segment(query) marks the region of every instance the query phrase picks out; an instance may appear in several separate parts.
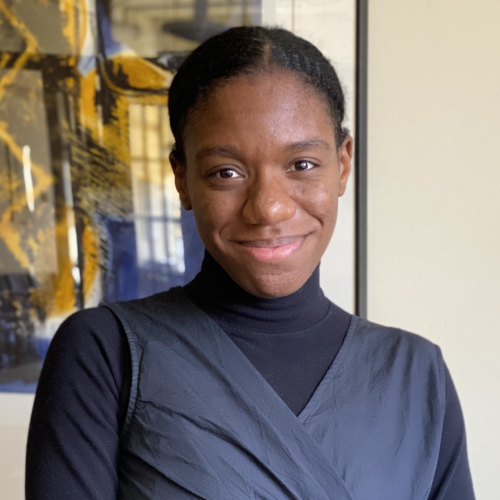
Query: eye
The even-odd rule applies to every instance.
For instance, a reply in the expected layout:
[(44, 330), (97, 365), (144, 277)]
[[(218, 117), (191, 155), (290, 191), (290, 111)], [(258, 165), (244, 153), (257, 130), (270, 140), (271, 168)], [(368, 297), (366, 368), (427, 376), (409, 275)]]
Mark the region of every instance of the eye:
[(214, 174), (217, 177), (224, 179), (228, 179), (241, 177), (241, 176), (236, 170), (229, 168), (225, 168), (218, 171)]
[(294, 171), (305, 171), (310, 170), (318, 166), (314, 163), (310, 161), (306, 160), (299, 160), (301, 161), (296, 161), (287, 171), (287, 172)]

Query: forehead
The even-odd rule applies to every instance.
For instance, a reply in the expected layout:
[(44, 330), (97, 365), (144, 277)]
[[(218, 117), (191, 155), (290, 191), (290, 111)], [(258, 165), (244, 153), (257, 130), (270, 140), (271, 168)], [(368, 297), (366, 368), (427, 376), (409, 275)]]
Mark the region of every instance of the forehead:
[(286, 144), (312, 138), (319, 138), (333, 142), (332, 147), (335, 143), (335, 127), (325, 99), (315, 88), (304, 82), (292, 72), (266, 72), (236, 77), (214, 89), (190, 114), (185, 131), (184, 138), (187, 146), (202, 143), (239, 141), (245, 143), (260, 142), (261, 144), (280, 143)]

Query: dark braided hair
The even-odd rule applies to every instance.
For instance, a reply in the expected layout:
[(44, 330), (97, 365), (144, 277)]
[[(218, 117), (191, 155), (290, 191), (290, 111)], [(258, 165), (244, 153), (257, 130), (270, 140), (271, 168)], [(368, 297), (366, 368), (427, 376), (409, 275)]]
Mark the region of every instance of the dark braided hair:
[(175, 140), (174, 151), (183, 159), (183, 134), (190, 111), (216, 87), (237, 76), (265, 71), (270, 71), (274, 68), (292, 71), (306, 83), (314, 87), (327, 103), (336, 130), (336, 143), (339, 148), (348, 133), (342, 126), (345, 110), (345, 103), (343, 91), (336, 73), (332, 65), (314, 45), (284, 29), (260, 27), (236, 27), (228, 30), (207, 40), (192, 52), (180, 67), (171, 85), (168, 105), (171, 127)]

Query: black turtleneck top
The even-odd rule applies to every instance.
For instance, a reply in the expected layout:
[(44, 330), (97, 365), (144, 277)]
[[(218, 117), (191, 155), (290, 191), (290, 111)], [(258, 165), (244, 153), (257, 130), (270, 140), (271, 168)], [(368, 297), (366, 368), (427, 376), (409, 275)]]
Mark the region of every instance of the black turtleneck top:
[(348, 329), (351, 316), (328, 300), (319, 286), (319, 265), (304, 286), (291, 295), (273, 299), (258, 298), (246, 292), (234, 282), (207, 252), (200, 273), (184, 289), (188, 298), (204, 311), (225, 331), (296, 415), (302, 410), (328, 369), (341, 346)]
[[(40, 377), (28, 439), (26, 471), (26, 500), (70, 499), (75, 500), (116, 499), (118, 485), (117, 469), (120, 433), (126, 415), (131, 379), (130, 354), (126, 337), (121, 324), (109, 309), (103, 307), (79, 311), (65, 321), (53, 339)], [(288, 296), (275, 299), (261, 299), (248, 294), (235, 283), (207, 252), (200, 273), (183, 289), (189, 299), (215, 321), (236, 344), (296, 415), (302, 410), (338, 353), (348, 329), (351, 316), (325, 298), (319, 284), (319, 267), (301, 289)], [(470, 500), (474, 498), (467, 459), (464, 423), (457, 394), (447, 371), (447, 394), (445, 419), (438, 465), (429, 500)]]

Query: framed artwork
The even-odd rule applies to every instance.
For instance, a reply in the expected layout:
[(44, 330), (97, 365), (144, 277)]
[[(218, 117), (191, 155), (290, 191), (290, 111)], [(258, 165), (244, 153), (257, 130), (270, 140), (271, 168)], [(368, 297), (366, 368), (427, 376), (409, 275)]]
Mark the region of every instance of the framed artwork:
[(167, 101), (169, 85), (176, 69), (192, 48), (208, 37), (235, 24), (250, 23), (258, 9), (249, 2), (228, 2), (211, 7), (206, 1), (186, 2), (159, 2), (142, 6), (138, 2), (101, 0), (45, 2), (34, 0), (0, 3), (0, 190), (0, 391), (34, 393), (41, 366), (53, 334), (66, 317), (80, 308), (96, 307), (99, 303), (142, 297), (187, 282), (197, 273), (204, 252), (191, 216), (181, 211), (168, 159), (173, 142), (168, 123)]
[[(181, 209), (168, 159), (174, 141), (168, 125), (167, 101), (169, 84), (182, 61), (201, 41), (232, 26), (260, 24), (284, 26), (316, 44), (334, 63), (347, 92), (349, 129), (355, 132), (356, 46), (356, 5), (354, 1), (168, 0), (144, 3), (131, 0), (25, 0), (0, 2), (0, 393), (34, 393), (43, 361), (51, 340), (59, 325), (73, 312), (108, 302), (146, 296), (190, 281), (199, 270), (204, 250), (191, 215)], [(347, 310), (354, 311), (356, 292), (356, 233), (354, 184), (342, 202), (336, 236), (322, 263), (323, 287), (329, 297)]]

